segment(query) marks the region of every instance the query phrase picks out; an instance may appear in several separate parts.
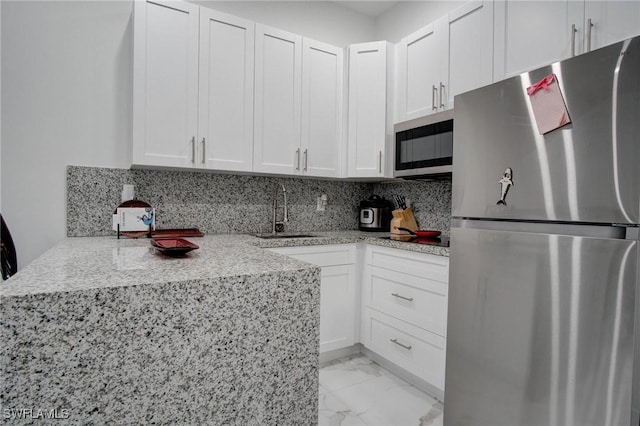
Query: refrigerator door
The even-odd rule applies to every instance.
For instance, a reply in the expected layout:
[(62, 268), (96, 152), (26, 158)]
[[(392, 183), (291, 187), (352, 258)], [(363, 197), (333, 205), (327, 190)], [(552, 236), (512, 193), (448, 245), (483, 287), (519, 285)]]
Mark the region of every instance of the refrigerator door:
[(629, 426), (631, 421), (634, 344), (634, 314), (637, 288), (638, 241), (540, 233), (454, 228), (451, 234), (451, 247), (444, 422), (448, 426), (609, 425)]
[[(634, 224), (640, 223), (640, 99), (640, 36), (626, 41), (457, 96), (455, 102), (452, 203), (454, 217), (511, 219)], [(540, 135), (533, 117), (526, 88), (551, 73), (556, 74), (572, 123), (544, 135)], [(505, 199), (507, 205), (496, 205), (501, 196), (501, 178), (507, 167), (513, 171), (512, 183)]]

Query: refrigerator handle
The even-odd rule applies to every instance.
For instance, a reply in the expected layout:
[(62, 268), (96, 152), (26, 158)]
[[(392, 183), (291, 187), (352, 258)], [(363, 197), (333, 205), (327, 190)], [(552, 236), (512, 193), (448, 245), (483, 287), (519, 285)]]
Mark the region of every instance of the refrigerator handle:
[(577, 25), (573, 24), (571, 26), (571, 57), (574, 57), (575, 55), (575, 49), (576, 33), (577, 31), (576, 26)]

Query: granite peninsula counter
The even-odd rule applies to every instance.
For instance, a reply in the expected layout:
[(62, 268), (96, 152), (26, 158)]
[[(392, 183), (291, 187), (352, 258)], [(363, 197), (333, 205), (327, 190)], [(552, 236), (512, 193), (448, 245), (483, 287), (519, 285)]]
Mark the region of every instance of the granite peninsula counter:
[(65, 417), (65, 424), (109, 423), (128, 424), (222, 424), (263, 425), (312, 424), (317, 423), (319, 339), (320, 269), (262, 248), (360, 242), (448, 256), (448, 248), (384, 240), (363, 231), (313, 232), (314, 238), (303, 238), (263, 240), (249, 235), (217, 235), (191, 239), (201, 247), (180, 259), (158, 255), (146, 239), (116, 239), (112, 237), (69, 238), (43, 254), (28, 267), (0, 286), (2, 401), (3, 415), (16, 417), (27, 410), (25, 423), (37, 421), (31, 417), (53, 413)]
[[(201, 247), (184, 258), (167, 258), (154, 253), (147, 239), (72, 238), (58, 244), (0, 287), (2, 390), (3, 417), (16, 423), (37, 421), (51, 414), (64, 418), (64, 424), (284, 424), (314, 424), (317, 420), (320, 269), (245, 243), (254, 237), (221, 235), (193, 239)], [(15, 420), (22, 415), (26, 420)]]

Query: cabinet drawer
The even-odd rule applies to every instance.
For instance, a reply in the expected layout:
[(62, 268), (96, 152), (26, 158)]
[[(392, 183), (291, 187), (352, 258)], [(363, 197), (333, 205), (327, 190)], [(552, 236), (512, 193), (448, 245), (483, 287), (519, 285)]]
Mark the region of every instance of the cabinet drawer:
[(411, 252), (398, 249), (393, 249), (380, 247), (368, 246), (366, 259), (366, 263), (373, 266), (400, 272), (411, 275), (426, 277), (439, 282), (448, 283), (449, 270), (448, 272), (449, 259), (446, 257), (428, 254)]
[(448, 286), (444, 283), (372, 266), (370, 266), (369, 271), (365, 276), (365, 303), (370, 307), (444, 337), (446, 332)]
[(356, 263), (356, 248), (355, 244), (337, 244), (335, 245), (326, 245), (299, 247), (288, 247), (269, 249), (274, 252), (288, 256), (298, 260), (304, 261), (321, 267), (326, 266), (346, 265)]
[(426, 381), (439, 389), (444, 390), (445, 366), (445, 354), (446, 340), (441, 337), (407, 325), (399, 321), (369, 309), (365, 317), (367, 322), (366, 327), (368, 333), (366, 345), (380, 355)]

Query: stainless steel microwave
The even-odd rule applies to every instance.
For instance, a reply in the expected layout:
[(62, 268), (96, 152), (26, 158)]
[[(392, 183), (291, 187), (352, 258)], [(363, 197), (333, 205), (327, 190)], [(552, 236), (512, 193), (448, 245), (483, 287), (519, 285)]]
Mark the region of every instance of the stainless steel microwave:
[(453, 139), (453, 110), (445, 111), (399, 123), (394, 126), (395, 138), (395, 152), (394, 177), (409, 178), (417, 178), (425, 176), (450, 176), (452, 169)]

